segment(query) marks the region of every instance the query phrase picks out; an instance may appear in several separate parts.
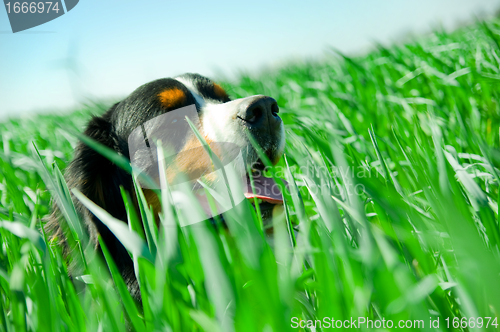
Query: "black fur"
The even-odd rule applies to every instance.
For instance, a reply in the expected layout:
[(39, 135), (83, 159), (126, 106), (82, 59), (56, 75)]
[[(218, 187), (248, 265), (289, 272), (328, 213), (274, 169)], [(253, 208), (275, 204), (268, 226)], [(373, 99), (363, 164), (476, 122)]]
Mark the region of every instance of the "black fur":
[(213, 84), (214, 82), (209, 79), (198, 74), (185, 74), (181, 77), (188, 79), (193, 82), (196, 88), (201, 95), (205, 99), (226, 102), (230, 101), (229, 97), (225, 96), (219, 96), (214, 92), (214, 88)]

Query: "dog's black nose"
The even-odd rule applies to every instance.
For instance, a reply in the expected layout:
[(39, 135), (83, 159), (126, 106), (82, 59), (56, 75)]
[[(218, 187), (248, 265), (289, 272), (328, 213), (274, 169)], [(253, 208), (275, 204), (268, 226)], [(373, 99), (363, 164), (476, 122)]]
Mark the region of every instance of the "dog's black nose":
[(250, 126), (255, 129), (269, 130), (278, 129), (281, 122), (279, 115), (278, 117), (279, 108), (276, 101), (270, 97), (260, 95), (246, 98), (245, 102), (240, 105), (240, 110), (237, 116), (244, 121)]

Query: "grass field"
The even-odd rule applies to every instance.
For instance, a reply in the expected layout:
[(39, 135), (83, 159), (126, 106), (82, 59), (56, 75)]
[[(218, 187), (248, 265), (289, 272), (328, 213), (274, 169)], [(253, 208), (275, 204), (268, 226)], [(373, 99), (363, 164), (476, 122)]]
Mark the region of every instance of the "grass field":
[[(130, 229), (93, 208), (132, 252), (143, 296), (143, 310), (132, 301), (114, 265), (93, 255), (80, 228), (60, 174), (71, 157), (77, 138), (90, 114), (103, 112), (98, 104), (65, 116), (39, 115), (0, 123), (0, 330), (9, 331), (203, 331), (286, 331), (291, 330), (326, 331), (331, 318), (344, 321), (363, 317), (372, 321), (374, 328), (383, 323), (387, 330), (398, 325), (425, 330), (498, 330), (500, 307), (500, 230), (499, 226), (500, 174), (500, 21), (490, 21), (450, 33), (438, 32), (402, 46), (380, 47), (362, 58), (347, 58), (332, 50), (331, 56), (319, 62), (294, 63), (256, 77), (242, 74), (238, 82), (224, 85), (234, 98), (264, 93), (277, 99), (287, 131), (286, 155), (271, 174), (287, 179), (291, 189), (286, 195), (286, 220), (275, 225), (274, 250), (265, 242), (261, 224), (248, 204), (224, 217), (236, 221), (227, 233), (207, 227), (155, 229), (149, 209), (129, 210)], [(64, 208), (75, 250), (71, 259), (84, 265), (83, 274), (71, 282), (59, 247), (50, 243), (40, 229), (54, 196)], [(190, 217), (172, 209), (168, 195), (163, 195), (164, 219)], [(357, 322), (357, 330), (371, 330), (371, 324)], [(292, 226), (300, 231), (293, 237)]]

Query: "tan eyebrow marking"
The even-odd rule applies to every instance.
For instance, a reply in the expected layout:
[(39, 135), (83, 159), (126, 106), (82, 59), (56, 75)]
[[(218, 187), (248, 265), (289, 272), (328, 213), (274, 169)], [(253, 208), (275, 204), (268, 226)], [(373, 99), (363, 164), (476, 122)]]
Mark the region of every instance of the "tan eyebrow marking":
[(184, 104), (186, 100), (186, 96), (184, 92), (181, 90), (177, 88), (171, 88), (163, 91), (158, 94), (158, 96), (162, 105), (166, 108), (172, 108)]

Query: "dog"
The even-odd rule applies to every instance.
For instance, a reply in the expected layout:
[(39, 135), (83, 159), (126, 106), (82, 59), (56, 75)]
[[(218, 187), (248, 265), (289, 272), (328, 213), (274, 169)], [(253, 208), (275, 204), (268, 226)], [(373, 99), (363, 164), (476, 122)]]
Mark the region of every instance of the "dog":
[[(200, 133), (209, 145), (215, 142), (223, 142), (237, 147), (241, 153), (241, 160), (254, 171), (263, 169), (264, 165), (251, 143), (249, 133), (272, 163), (276, 164), (284, 152), (285, 142), (285, 134), (283, 122), (279, 116), (279, 108), (276, 101), (269, 96), (259, 95), (232, 100), (221, 86), (209, 79), (198, 74), (189, 73), (173, 78), (162, 78), (143, 85), (123, 100), (115, 104), (101, 116), (92, 117), (84, 131), (84, 135), (128, 158), (137, 158), (137, 154), (131, 155), (131, 136), (144, 129), (144, 124), (156, 124), (161, 117), (190, 106), (199, 116), (198, 128)], [(132, 176), (84, 143), (80, 141), (75, 150), (74, 158), (65, 170), (65, 179), (70, 190), (75, 188), (116, 218), (127, 222), (127, 215), (121, 194), (120, 187), (135, 195)], [(74, 204), (95, 249), (99, 251), (98, 235), (100, 235), (111, 254), (133, 297), (140, 301), (140, 292), (134, 272), (133, 262), (126, 250), (107, 227), (78, 201), (73, 197)], [(175, 166), (197, 176), (206, 171), (199, 149), (190, 149), (186, 137), (190, 128), (184, 123), (170, 129), (170, 133), (178, 144), (177, 150), (184, 159)], [(276, 184), (272, 180), (253, 172), (254, 192), (249, 184), (243, 187), (245, 198), (257, 198), (261, 200), (261, 211), (271, 211), (273, 206), (281, 204), (283, 199), (281, 193), (265, 189)], [(70, 249), (65, 239), (62, 225), (64, 221), (55, 203), (53, 211), (45, 227), (51, 238), (57, 240), (67, 254)], [(156, 195), (149, 195), (148, 204), (152, 205), (156, 213), (160, 213), (161, 208)], [(150, 144), (145, 136), (145, 144)]]

